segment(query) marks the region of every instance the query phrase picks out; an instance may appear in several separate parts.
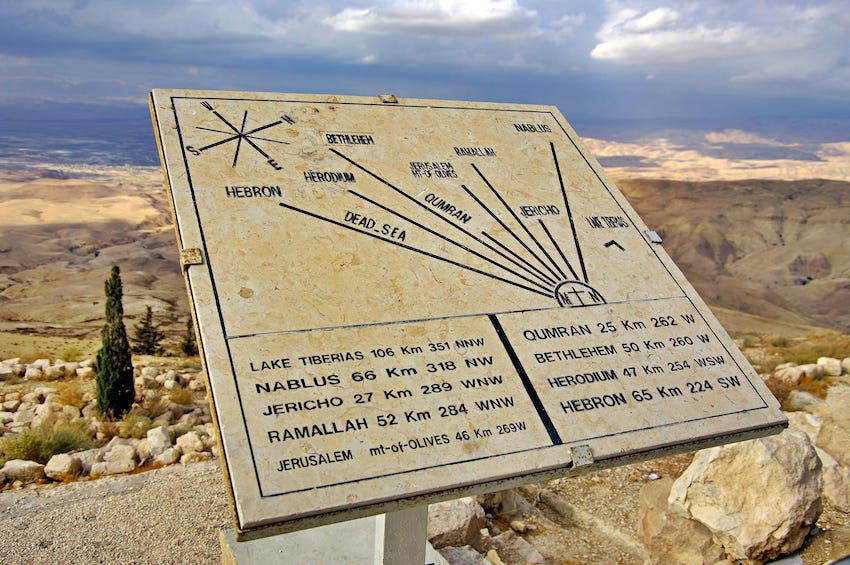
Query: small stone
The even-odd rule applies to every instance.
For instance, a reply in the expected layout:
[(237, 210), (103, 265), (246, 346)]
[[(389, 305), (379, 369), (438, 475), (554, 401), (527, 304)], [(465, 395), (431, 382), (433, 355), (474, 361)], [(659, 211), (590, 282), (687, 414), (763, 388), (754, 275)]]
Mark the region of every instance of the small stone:
[(148, 430), (146, 436), (148, 448), (151, 455), (155, 457), (161, 454), (168, 448), (172, 447), (172, 441), (165, 426), (160, 426)]
[(196, 452), (202, 452), (204, 449), (204, 444), (197, 432), (191, 431), (193, 432), (188, 432), (177, 438), (176, 443), (177, 447), (185, 454)]
[(180, 460), (181, 455), (179, 449), (172, 447), (168, 447), (170, 448), (165, 449), (161, 454), (154, 457), (153, 462), (154, 466), (159, 466), (170, 465), (175, 463)]
[(45, 478), (44, 465), (34, 461), (20, 460), (9, 460), (2, 468), (2, 472), (5, 476), (7, 481), (19, 481), (26, 483), (36, 482)]
[(56, 366), (49, 366), (43, 370), (44, 375), (44, 379), (52, 381), (61, 379), (65, 377), (65, 370), (63, 365)]
[(515, 520), (510, 522), (511, 529), (520, 534), (527, 532), (527, 526), (525, 522), (520, 520)]
[(207, 452), (194, 452), (190, 453), (186, 453), (180, 457), (180, 463), (183, 464), (198, 462), (208, 460), (212, 458), (211, 454)]
[(483, 509), (473, 496), (430, 505), (428, 509), (428, 517), (427, 538), (435, 548), (453, 546), (476, 545), (480, 530), (486, 525)]
[(83, 472), (82, 464), (79, 458), (70, 454), (65, 453), (54, 455), (45, 466), (44, 471), (45, 475), (53, 480), (65, 482), (74, 480)]
[(850, 513), (850, 468), (839, 465), (837, 461), (831, 455), (819, 448), (815, 448), (823, 466), (823, 476), (824, 484), (823, 491), (825, 498), (829, 500), (834, 506), (843, 512)]
[(828, 357), (819, 357), (816, 364), (819, 366), (820, 370), (824, 376), (840, 376), (842, 372), (842, 367), (841, 362), (839, 359)]

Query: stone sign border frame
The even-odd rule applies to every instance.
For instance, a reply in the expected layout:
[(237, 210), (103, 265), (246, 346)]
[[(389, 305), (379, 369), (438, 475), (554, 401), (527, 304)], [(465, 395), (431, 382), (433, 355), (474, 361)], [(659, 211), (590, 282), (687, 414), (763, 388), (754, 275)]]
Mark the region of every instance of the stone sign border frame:
[[(594, 471), (722, 444), (776, 434), (787, 426), (787, 421), (772, 425), (741, 429), (734, 432), (697, 437), (688, 442), (662, 445), (595, 460), (589, 450), (579, 442), (570, 441), (571, 460), (565, 460), (563, 466), (516, 474), (506, 477), (408, 496), (403, 496), (338, 510), (320, 510), (315, 514), (244, 529), (238, 512), (228, 459), (222, 452), (222, 467), (237, 528), (237, 537), (241, 540), (250, 540), (343, 520), (368, 516), (380, 512), (389, 512), (459, 497), (515, 487), (532, 482), (558, 478), (570, 478)], [(204, 343), (205, 334), (200, 331), (198, 312), (189, 271), (204, 271), (196, 274), (209, 280), (214, 297), (219, 326), (211, 328), (224, 343), (228, 356), (232, 381), (237, 382), (237, 374), (229, 344), (229, 340), (252, 336), (228, 336), (212, 271), (202, 258), (207, 255), (205, 246), (203, 254), (183, 264), (187, 289), (192, 307), (199, 347), (208, 385), (210, 404), (219, 444), (223, 446), (219, 414), (215, 405), (213, 392), (215, 385), (209, 375)], [(473, 107), (457, 101), (457, 108), (468, 110), (507, 110), (551, 115), (611, 198), (629, 219), (636, 230), (641, 223), (634, 220), (611, 190), (606, 176), (563, 124), (557, 109), (551, 107), (478, 103)], [(194, 254), (195, 248), (184, 248), (184, 239), (177, 221), (176, 207), (158, 124), (157, 109), (152, 93), (150, 103), (157, 143), (173, 215), (177, 240), (182, 252)], [(660, 257), (649, 241), (643, 237), (645, 243), (682, 293), (680, 297), (690, 303), (716, 337), (716, 328), (705, 319), (701, 307), (706, 308), (705, 304), (697, 304), (692, 296), (684, 289), (675, 273), (670, 271), (670, 265)], [(337, 105), (360, 105), (381, 106), (387, 102), (378, 98), (371, 102), (365, 97), (335, 97), (325, 103)], [(497, 324), (497, 332), (521, 378), (525, 373), (510, 343), (504, 338)], [(282, 493), (263, 494), (259, 479), (250, 438), (247, 438), (261, 498), (274, 497), (310, 489), (298, 489)], [(290, 100), (283, 98), (249, 98), (253, 102), (322, 103), (313, 99), (300, 99), (296, 96)], [(752, 408), (721, 415), (726, 416), (770, 408), (769, 404), (749, 379), (749, 383), (764, 405), (759, 408)], [(183, 163), (194, 203), (195, 195), (185, 148), (183, 147)], [(407, 100), (392, 106), (429, 107), (428, 101)], [(739, 364), (736, 355), (732, 355), (723, 339), (717, 340), (742, 373), (748, 373)], [(206, 246), (197, 205), (194, 216), (202, 245)], [(507, 455), (500, 453), (463, 461), (454, 461), (445, 465), (484, 460)], [(196, 94), (169, 98), (214, 100), (215, 96), (200, 96)], [(706, 418), (694, 418), (650, 427), (656, 428), (696, 421)], [(236, 100), (245, 99), (226, 95), (238, 93), (219, 92), (219, 99)], [(634, 433), (627, 431), (601, 436), (582, 438), (582, 442), (617, 434)], [(534, 394), (529, 394), (540, 415), (539, 398), (535, 403), (536, 391), (531, 387)], [(247, 426), (241, 397), (239, 402), (243, 424)], [(518, 453), (551, 448), (551, 446), (519, 450)], [(450, 108), (451, 101), (440, 101), (440, 108)], [(530, 384), (525, 376), (522, 381), (527, 393)], [(407, 469), (394, 474), (413, 472), (417, 469)], [(175, 121), (180, 123), (174, 109)], [(551, 424), (545, 428), (550, 432)], [(407, 321), (394, 323), (411, 323)], [(377, 476), (368, 479), (382, 478)]]

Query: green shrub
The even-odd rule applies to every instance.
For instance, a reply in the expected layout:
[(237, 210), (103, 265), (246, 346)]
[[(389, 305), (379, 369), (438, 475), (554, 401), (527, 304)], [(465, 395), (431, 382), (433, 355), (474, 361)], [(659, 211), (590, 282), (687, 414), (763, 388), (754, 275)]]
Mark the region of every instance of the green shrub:
[(119, 267), (115, 264), (104, 286), (106, 298), (105, 312), (106, 322), (102, 328), (101, 337), (102, 345), (97, 354), (95, 363), (97, 408), (100, 414), (114, 419), (120, 418), (130, 410), (135, 396), (131, 351), (123, 320), (123, 291)]
[(142, 439), (146, 437), (147, 431), (151, 429), (152, 425), (152, 420), (148, 417), (131, 410), (131, 412), (127, 413), (117, 424), (118, 432), (121, 438), (127, 438)]
[(19, 459), (34, 461), (46, 464), (53, 455), (92, 448), (94, 443), (82, 424), (69, 424), (56, 429), (25, 429), (20, 434), (3, 439), (0, 443), (0, 466), (9, 460)]
[(784, 348), (788, 348), (790, 342), (787, 337), (783, 336), (776, 336), (769, 342), (772, 347)]

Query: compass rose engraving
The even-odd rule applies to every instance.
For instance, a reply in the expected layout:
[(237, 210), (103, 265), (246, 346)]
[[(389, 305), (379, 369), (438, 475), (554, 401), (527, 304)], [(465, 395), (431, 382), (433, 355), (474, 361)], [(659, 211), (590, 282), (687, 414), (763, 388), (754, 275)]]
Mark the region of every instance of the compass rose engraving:
[(232, 162), (232, 169), (237, 166), (243, 142), (251, 147), (263, 157), (270, 166), (276, 170), (283, 170), (281, 166), (257, 142), (264, 142), (288, 145), (288, 142), (261, 136), (256, 134), (285, 123), (294, 124), (295, 120), (291, 117), (284, 114), (277, 120), (246, 131), (246, 126), (248, 122), (248, 110), (244, 110), (241, 120), (241, 124), (238, 128), (207, 101), (202, 101), (201, 105), (212, 113), (223, 124), (219, 128), (211, 127), (196, 126), (196, 129), (220, 134), (225, 137), (201, 147), (197, 147), (190, 145), (186, 146), (186, 150), (197, 157), (206, 151), (219, 146), (235, 143)]

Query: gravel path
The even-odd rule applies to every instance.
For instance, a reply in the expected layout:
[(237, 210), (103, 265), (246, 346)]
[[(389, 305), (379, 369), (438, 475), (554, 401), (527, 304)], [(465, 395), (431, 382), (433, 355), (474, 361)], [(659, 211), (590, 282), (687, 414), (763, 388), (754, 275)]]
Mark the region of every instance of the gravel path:
[(215, 460), (185, 465), (175, 465), (152, 471), (56, 486), (0, 491), (0, 564), (119, 564), (206, 564), (220, 562), (219, 530), (233, 527), (219, 462)]

